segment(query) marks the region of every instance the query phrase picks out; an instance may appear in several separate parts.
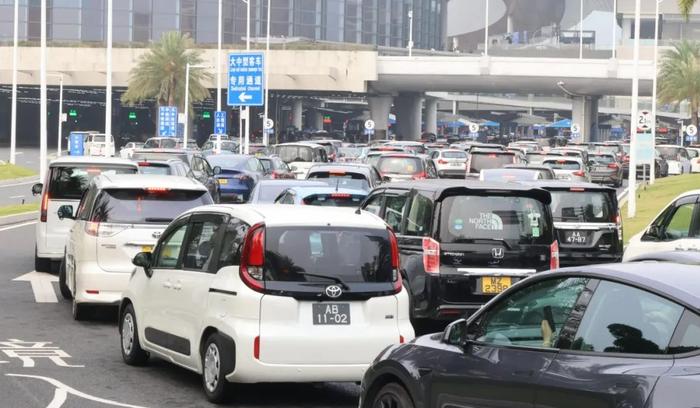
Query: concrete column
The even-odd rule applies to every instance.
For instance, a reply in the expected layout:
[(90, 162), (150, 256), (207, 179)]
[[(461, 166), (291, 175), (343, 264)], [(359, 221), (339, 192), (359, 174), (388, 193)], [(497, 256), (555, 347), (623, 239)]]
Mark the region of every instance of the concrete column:
[(303, 125), (302, 119), (303, 111), (303, 106), (301, 100), (294, 100), (292, 107), (292, 126), (296, 127), (297, 130), (301, 130)]
[(598, 96), (582, 96), (578, 97), (574, 97), (572, 101), (572, 123), (579, 124), (581, 127), (583, 141), (588, 142), (593, 141), (597, 141), (598, 115)]
[(313, 109), (309, 111), (311, 116), (310, 125), (313, 128), (318, 130), (322, 130), (324, 128), (323, 119), (323, 114), (320, 110), (314, 109)]
[(375, 123), (375, 130), (374, 139), (386, 139), (388, 134), (389, 122), (389, 115), (391, 110), (393, 99), (390, 95), (369, 96), (367, 99), (370, 110), (370, 117)]
[(421, 133), (421, 121), (422, 117), (421, 113), (423, 94), (414, 92), (405, 92), (398, 95), (395, 100), (397, 127), (397, 140), (403, 140), (416, 141), (420, 139)]
[(425, 101), (425, 107), (424, 111), (425, 117), (424, 119), (425, 123), (425, 132), (430, 133), (437, 135), (437, 115), (438, 101), (437, 99), (427, 98)]

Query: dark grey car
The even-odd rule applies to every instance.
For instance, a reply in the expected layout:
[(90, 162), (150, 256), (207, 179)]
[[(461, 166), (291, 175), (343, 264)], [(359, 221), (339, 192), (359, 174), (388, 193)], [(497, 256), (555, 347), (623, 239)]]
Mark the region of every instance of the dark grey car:
[(644, 262), (571, 268), (537, 274), (515, 285), (495, 298), (470, 318), (454, 321), (444, 332), (420, 337), (409, 343), (389, 347), (380, 354), (366, 373), (363, 381), (360, 407), (426, 408), (431, 407), (565, 407), (570, 408), (625, 407), (697, 407), (700, 399), (700, 278), (697, 266), (665, 263)]

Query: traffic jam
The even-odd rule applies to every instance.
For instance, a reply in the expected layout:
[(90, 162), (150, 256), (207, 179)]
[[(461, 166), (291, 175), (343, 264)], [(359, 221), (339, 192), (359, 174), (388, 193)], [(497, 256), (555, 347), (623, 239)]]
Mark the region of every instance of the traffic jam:
[[(361, 145), (321, 136), (269, 146), (251, 143), (244, 154), (237, 138), (214, 134), (201, 146), (175, 138), (151, 138), (142, 144), (131, 142), (118, 149), (103, 135), (85, 135), (82, 155), (66, 155), (52, 160), (41, 182), (31, 186), (32, 194), (41, 197), (35, 240), (34, 270), (56, 275), (61, 296), (68, 302), (76, 325), (101, 319), (110, 309), (117, 319), (111, 345), (127, 366), (157, 365), (150, 375), (164, 375), (171, 364), (201, 375), (202, 400), (223, 404), (240, 398), (238, 385), (260, 383), (357, 383), (360, 408), (467, 407), (690, 407), (699, 404), (700, 282), (697, 278), (700, 250), (700, 191), (685, 192), (669, 204), (624, 246), (620, 203), (630, 171), (644, 178), (650, 166), (629, 167), (630, 145), (616, 142), (556, 144), (544, 139), (518, 140), (506, 145), (488, 141), (435, 139), (416, 141), (375, 140)], [(662, 143), (656, 147), (654, 167), (657, 178), (700, 171), (700, 150)]]

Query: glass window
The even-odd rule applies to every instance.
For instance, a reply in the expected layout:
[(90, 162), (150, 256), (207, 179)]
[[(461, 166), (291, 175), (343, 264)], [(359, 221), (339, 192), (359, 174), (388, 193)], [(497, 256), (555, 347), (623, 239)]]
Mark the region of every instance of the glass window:
[(477, 341), (490, 344), (503, 345), (511, 345), (552, 348), (558, 348), (559, 335), (578, 299), (588, 282), (588, 278), (564, 278), (541, 281), (523, 288), (504, 299), (496, 305), (470, 327), (470, 333)]
[(392, 196), (386, 196), (386, 205), (384, 217), (385, 221), (392, 229), (398, 233), (401, 233), (401, 225), (403, 217), (403, 213), (405, 205), (407, 201), (407, 193), (402, 195)]
[(159, 224), (168, 223), (187, 210), (204, 205), (213, 204), (211, 197), (206, 191), (192, 190), (176, 190), (153, 188), (155, 189), (115, 189), (103, 190), (96, 202), (92, 221), (98, 222), (117, 223), (155, 223)]
[(678, 325), (670, 346), (668, 352), (672, 354), (676, 354), (692, 352), (700, 349), (700, 316), (686, 309)]
[(378, 194), (371, 197), (366, 203), (363, 209), (369, 212), (378, 216), (380, 215), (381, 210), (384, 200), (384, 195)]
[(93, 206), (98, 190), (94, 185), (92, 189), (88, 189), (81, 200), (80, 204), (76, 212), (76, 220), (88, 220), (91, 212), (92, 212)]
[(694, 203), (687, 203), (677, 207), (669, 220), (665, 229), (664, 240), (673, 240), (685, 238), (689, 237), (692, 217), (696, 206)]
[(433, 205), (430, 199), (419, 194), (416, 194), (413, 199), (410, 208), (407, 219), (406, 232), (407, 235), (422, 236), (428, 236), (430, 232)]
[(191, 223), (190, 232), (187, 242), (185, 256), (183, 260), (183, 269), (197, 270), (202, 271), (208, 271), (210, 267), (210, 262), (213, 256), (216, 235), (220, 226), (221, 220), (216, 221), (196, 222)]
[(220, 252), (219, 268), (226, 266), (239, 265), (242, 246), (246, 234), (249, 228), (249, 225), (238, 219), (232, 218), (226, 227), (226, 231), (224, 236), (221, 253)]
[(608, 223), (613, 222), (617, 214), (611, 193), (600, 191), (551, 191), (552, 198), (551, 209), (553, 215), (554, 221), (571, 222), (589, 222)]
[(485, 152), (474, 152), (470, 154), (469, 165), (469, 172), (473, 173), (477, 173), (484, 169), (500, 168), (506, 165), (516, 163), (515, 155), (511, 153)]
[(377, 167), (382, 174), (414, 175), (424, 171), (421, 159), (417, 157), (409, 157), (388, 156), (384, 157), (380, 157), (377, 163)]
[(187, 230), (188, 224), (184, 224), (176, 229), (167, 237), (162, 241), (157, 250), (158, 254), (154, 263), (154, 268), (176, 268), (181, 247)]
[(625, 285), (602, 280), (592, 297), (571, 347), (575, 350), (615, 353), (656, 354), (664, 354), (683, 310), (682, 306), (645, 291)]
[(50, 172), (49, 191), (49, 197), (53, 199), (68, 199), (79, 200), (88, 186), (91, 180), (101, 174), (133, 174), (137, 173), (137, 167), (98, 167), (97, 165), (90, 167), (53, 167)]
[(302, 201), (304, 205), (335, 207), (347, 207), (358, 208), (367, 195), (362, 194), (353, 194), (338, 192), (335, 193), (321, 194), (312, 194), (304, 197)]

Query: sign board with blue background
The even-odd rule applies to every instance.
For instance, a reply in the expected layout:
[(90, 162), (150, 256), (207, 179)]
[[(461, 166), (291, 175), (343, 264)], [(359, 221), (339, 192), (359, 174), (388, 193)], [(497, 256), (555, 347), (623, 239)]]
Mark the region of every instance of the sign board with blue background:
[(158, 132), (159, 136), (166, 137), (176, 137), (178, 132), (178, 114), (177, 107), (173, 106), (161, 106), (159, 109), (159, 115)]
[(638, 133), (636, 136), (636, 160), (637, 164), (653, 164), (655, 160), (654, 135), (650, 133)]
[(230, 53), (228, 64), (228, 99), (227, 101), (229, 106), (262, 106), (264, 102), (264, 55), (260, 52), (246, 52), (242, 53)]
[(227, 116), (225, 111), (216, 111), (214, 121), (214, 134), (227, 134)]
[(85, 133), (71, 132), (69, 136), (69, 156), (84, 156), (84, 139)]

